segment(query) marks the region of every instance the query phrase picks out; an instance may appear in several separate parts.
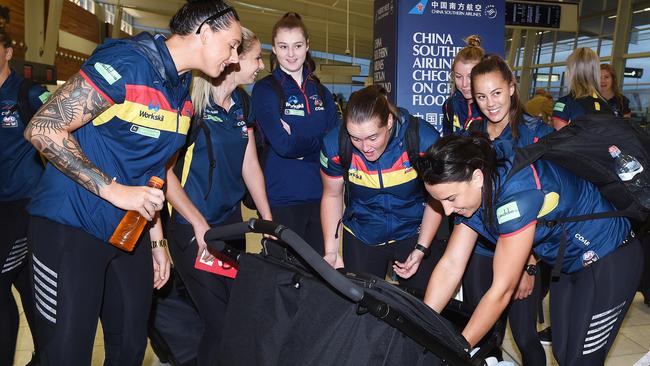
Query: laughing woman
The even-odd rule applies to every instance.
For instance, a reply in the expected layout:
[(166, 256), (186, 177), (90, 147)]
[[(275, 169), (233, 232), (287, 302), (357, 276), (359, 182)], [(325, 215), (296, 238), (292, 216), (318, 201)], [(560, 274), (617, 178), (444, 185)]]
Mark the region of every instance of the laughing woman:
[[(610, 218), (593, 221), (570, 222), (552, 227), (536, 226), (538, 217), (547, 220), (610, 211), (614, 209), (593, 184), (550, 162), (539, 160), (506, 179), (512, 165), (510, 159), (498, 165), (497, 154), (485, 137), (450, 137), (440, 139), (416, 165), (431, 196), (441, 202), (447, 215), (454, 213), (466, 217), (467, 221), (455, 227), (445, 252), (430, 278), (424, 302), (439, 313), (452, 296), (460, 281), (479, 234), (491, 240), (496, 248), (493, 263), (493, 280), (462, 333), (471, 346), (475, 346), (494, 324), (509, 303), (515, 292), (531, 250), (546, 263), (553, 265), (563, 255), (557, 253), (562, 236), (566, 235), (567, 242), (559, 280), (551, 284), (551, 301), (550, 305), (554, 356), (560, 365), (602, 365), (614, 340), (635, 293), (642, 267), (641, 247), (631, 230), (629, 221), (625, 218)], [(577, 238), (589, 238), (590, 244), (586, 245)]]
[[(258, 161), (252, 128), (253, 114), (243, 109), (251, 107), (246, 92), (236, 86), (253, 83), (256, 75), (264, 66), (261, 57), (261, 43), (250, 30), (242, 27), (242, 43), (239, 50), (238, 63), (228, 66), (218, 79), (199, 74), (195, 77), (192, 89), (192, 99), (197, 112), (196, 117), (203, 119), (194, 128), (201, 126), (194, 141), (178, 159), (174, 167), (168, 170), (168, 182), (167, 197), (173, 208), (166, 228), (170, 242), (169, 248), (176, 267), (200, 315), (204, 325), (198, 352), (198, 365), (214, 365), (218, 363), (217, 350), (230, 290), (233, 280), (194, 268), (195, 261), (200, 256), (209, 260), (214, 258), (207, 250), (203, 235), (210, 226), (242, 222), (240, 204), (246, 188), (248, 188), (263, 219), (271, 220), (270, 211), (264, 189), (264, 180)], [(245, 250), (245, 237), (229, 239), (228, 244), (240, 250)]]

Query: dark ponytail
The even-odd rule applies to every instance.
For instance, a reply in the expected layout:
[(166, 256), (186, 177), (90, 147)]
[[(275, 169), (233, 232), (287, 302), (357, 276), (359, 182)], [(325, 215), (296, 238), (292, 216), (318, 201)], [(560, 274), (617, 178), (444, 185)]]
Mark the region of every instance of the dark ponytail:
[(188, 2), (182, 6), (170, 20), (169, 27), (172, 34), (183, 35), (188, 35), (198, 32), (200, 27), (208, 26), (215, 32), (226, 29), (234, 22), (238, 22), (239, 18), (236, 10), (222, 0), (188, 0)]
[(454, 135), (443, 137), (427, 150), (425, 154), (415, 163), (415, 169), (426, 184), (431, 185), (458, 182), (470, 182), (476, 169), (482, 170), (484, 178), (482, 190), (482, 201), (484, 209), (486, 223), (491, 227), (495, 227), (494, 212), (494, 203), (496, 199), (495, 188), (499, 185), (497, 171), (498, 163), (496, 153), (490, 141), (485, 135), (476, 133), (468, 137)]
[[(275, 45), (275, 39), (279, 29), (290, 29), (288, 30), (299, 28), (302, 32), (305, 39), (309, 44), (309, 36), (307, 28), (303, 22), (301, 16), (295, 12), (288, 12), (274, 24), (272, 32), (272, 44)], [(316, 70), (316, 64), (309, 51), (308, 50), (303, 67), (306, 67), (310, 74)], [(270, 54), (270, 65), (272, 71), (278, 66), (277, 56), (272, 51)]]
[(386, 97), (387, 93), (386, 89), (378, 85), (371, 85), (352, 93), (349, 100), (342, 119), (347, 127), (347, 123), (358, 124), (363, 123), (376, 117), (379, 119), (380, 123), (379, 127), (383, 127), (387, 125), (389, 114), (392, 114), (395, 121), (399, 119), (399, 112), (396, 107), (389, 102)]

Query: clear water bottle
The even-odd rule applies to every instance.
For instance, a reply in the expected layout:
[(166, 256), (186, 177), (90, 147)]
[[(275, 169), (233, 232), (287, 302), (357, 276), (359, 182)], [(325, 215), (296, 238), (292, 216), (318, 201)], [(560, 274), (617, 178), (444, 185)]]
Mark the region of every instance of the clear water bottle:
[(615, 172), (624, 183), (629, 191), (635, 196), (644, 207), (650, 209), (650, 182), (641, 174), (644, 170), (643, 166), (635, 157), (621, 153), (620, 149), (617, 146), (613, 145), (609, 147), (609, 153), (615, 161)]

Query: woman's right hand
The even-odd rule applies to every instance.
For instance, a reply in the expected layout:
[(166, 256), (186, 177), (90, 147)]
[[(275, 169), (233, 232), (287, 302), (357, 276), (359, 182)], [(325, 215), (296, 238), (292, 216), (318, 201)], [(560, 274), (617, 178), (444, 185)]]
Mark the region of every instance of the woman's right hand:
[(155, 217), (156, 212), (162, 210), (165, 199), (163, 190), (146, 186), (125, 186), (114, 181), (100, 191), (101, 197), (120, 209), (136, 211), (140, 213), (144, 218), (150, 221)]
[(207, 245), (204, 238), (205, 234), (211, 227), (206, 223), (201, 223), (194, 226), (193, 227), (195, 235), (195, 241), (197, 245), (197, 258), (201, 257), (205, 261), (215, 261), (215, 256), (208, 250)]
[(342, 258), (339, 254), (337, 250), (336, 252), (326, 252), (323, 258), (327, 263), (335, 269), (342, 268), (344, 267), (343, 259)]

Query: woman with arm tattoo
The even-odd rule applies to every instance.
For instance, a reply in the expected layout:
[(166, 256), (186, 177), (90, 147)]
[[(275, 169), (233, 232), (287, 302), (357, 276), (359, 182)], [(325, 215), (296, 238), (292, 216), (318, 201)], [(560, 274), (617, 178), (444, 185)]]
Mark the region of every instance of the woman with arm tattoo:
[[(28, 237), (33, 254), (36, 319), (35, 333), (40, 347), (41, 363), (48, 365), (90, 365), (98, 316), (102, 322), (106, 353), (106, 365), (141, 365), (146, 345), (146, 327), (151, 298), (151, 285), (159, 289), (168, 279), (169, 264), (158, 213), (163, 206), (164, 195), (162, 190), (145, 186), (151, 176), (165, 177), (165, 165), (185, 141), (193, 111), (189, 93), (191, 70), (196, 69), (216, 78), (228, 64), (237, 62), (236, 50), (241, 40), (241, 30), (236, 12), (222, 1), (193, 1), (184, 5), (170, 21), (171, 38), (143, 33), (129, 39), (107, 41), (97, 49), (77, 74), (73, 75), (36, 114), (23, 134), (50, 162), (28, 208), (32, 217)], [(107, 242), (126, 210), (135, 210), (154, 224), (131, 254), (110, 246)]]

